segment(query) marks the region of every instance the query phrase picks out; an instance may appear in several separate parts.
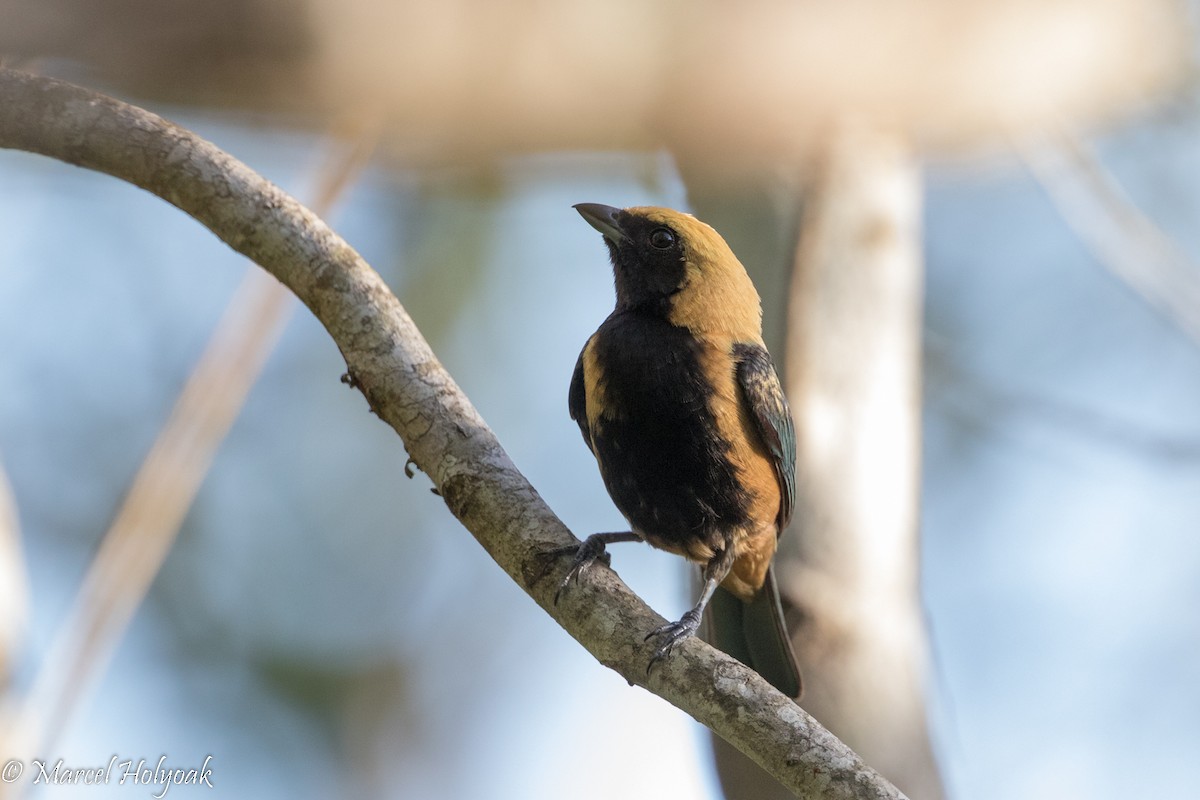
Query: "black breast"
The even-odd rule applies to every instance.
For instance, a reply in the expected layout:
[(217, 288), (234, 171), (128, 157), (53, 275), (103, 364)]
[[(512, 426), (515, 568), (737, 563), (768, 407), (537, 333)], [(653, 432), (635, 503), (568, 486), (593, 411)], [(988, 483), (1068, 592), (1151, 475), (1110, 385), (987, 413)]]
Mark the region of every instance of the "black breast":
[(636, 529), (660, 546), (683, 546), (699, 537), (717, 544), (722, 532), (747, 521), (749, 500), (728, 457), (729, 445), (719, 434), (708, 403), (713, 390), (702, 371), (698, 357), (700, 345), (686, 329), (676, 327), (658, 317), (619, 311), (608, 318), (598, 331), (592, 347), (602, 373), (603, 412), (591, 432), (602, 475), (613, 501)]

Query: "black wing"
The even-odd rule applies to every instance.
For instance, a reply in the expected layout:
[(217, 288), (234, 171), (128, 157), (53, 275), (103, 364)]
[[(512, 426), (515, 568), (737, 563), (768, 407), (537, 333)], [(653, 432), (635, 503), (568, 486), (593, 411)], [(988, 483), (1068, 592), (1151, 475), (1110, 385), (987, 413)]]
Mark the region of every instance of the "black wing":
[(754, 344), (736, 344), (733, 355), (737, 363), (736, 377), (745, 402), (772, 459), (781, 494), (781, 501), (778, 519), (780, 531), (786, 526), (791, 517), (796, 495), (795, 469), (796, 453), (795, 431), (789, 408), (774, 366), (769, 354), (762, 346)]
[(582, 435), (589, 449), (592, 449), (592, 440), (586, 413), (586, 391), (583, 368), (583, 352), (581, 351), (571, 380), (568, 399), (570, 416), (579, 426)]

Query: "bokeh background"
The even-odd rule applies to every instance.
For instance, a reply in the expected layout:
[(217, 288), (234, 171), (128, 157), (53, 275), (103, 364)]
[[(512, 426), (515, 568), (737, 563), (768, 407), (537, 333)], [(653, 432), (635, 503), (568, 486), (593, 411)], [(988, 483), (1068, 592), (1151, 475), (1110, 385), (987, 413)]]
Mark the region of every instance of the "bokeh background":
[[(1200, 354), (1180, 318), (1151, 305), (1111, 272), (1027, 158), (1040, 145), (973, 121), (924, 133), (922, 153), (925, 275), (920, 593), (931, 637), (930, 710), (935, 749), (949, 795), (973, 800), (1189, 796), (1200, 781)], [(578, 798), (720, 797), (706, 732), (680, 712), (602, 668), (517, 589), (449, 514), (424, 477), (404, 478), (404, 446), (339, 379), (345, 365), (325, 331), (299, 306), (204, 483), (170, 555), (108, 667), (49, 755), (73, 766), (104, 765), (112, 754), (189, 765), (211, 754), (215, 792), (228, 797)], [(159, 200), (110, 178), (23, 153), (0, 150), (0, 454), (18, 512), (29, 608), (12, 660), (12, 696), (27, 690), (117, 507), (247, 265), (198, 224)], [(576, 201), (689, 207), (689, 189), (669, 148), (645, 146), (643, 130), (588, 142), (566, 128), (524, 142), (519, 125), (447, 141), (443, 128), (398, 125), (330, 216), (331, 224), (379, 270), (530, 481), (577, 534), (622, 527), (566, 409), (566, 389), (580, 346), (612, 307), (611, 276), (600, 239), (570, 208)], [(217, 3), (209, 12), (150, 13), (133, 1), (90, 29), (84, 5), (0, 3), (13, 26), (0, 40), (28, 66), (125, 97), (193, 129), (303, 199), (336, 141), (313, 99), (292, 96), (329, 64), (321, 29), (294, 4)], [(1200, 119), (1187, 44), (1174, 77), (1089, 103), (1079, 135), (1136, 206), (1171, 240), (1187, 270), (1200, 261)], [(675, 619), (689, 604), (689, 572), (676, 558), (633, 546), (613, 550), (619, 574), (662, 615)], [(55, 786), (40, 797), (126, 797), (137, 788)], [(338, 46), (373, 18), (348, 15)], [(769, 309), (787, 286), (759, 286)]]

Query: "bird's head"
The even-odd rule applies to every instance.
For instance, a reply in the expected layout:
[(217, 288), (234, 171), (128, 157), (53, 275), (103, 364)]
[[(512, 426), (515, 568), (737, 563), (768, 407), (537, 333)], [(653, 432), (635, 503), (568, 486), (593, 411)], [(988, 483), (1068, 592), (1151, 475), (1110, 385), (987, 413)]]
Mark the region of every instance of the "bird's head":
[(603, 234), (613, 264), (618, 310), (630, 310), (657, 315), (699, 334), (727, 335), (738, 341), (761, 341), (761, 302), (745, 270), (722, 237), (713, 228), (689, 214), (661, 207), (635, 207), (620, 209), (599, 204), (583, 203), (573, 206), (587, 222)]

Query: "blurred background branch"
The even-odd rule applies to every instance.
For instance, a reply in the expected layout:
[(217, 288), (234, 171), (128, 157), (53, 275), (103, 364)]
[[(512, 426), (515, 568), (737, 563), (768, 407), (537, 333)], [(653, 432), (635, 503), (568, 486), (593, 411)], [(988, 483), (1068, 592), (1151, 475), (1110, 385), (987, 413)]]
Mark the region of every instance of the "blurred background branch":
[(1005, 436), (1013, 436), (1013, 422), (1019, 422), (1021, 428), (1032, 428), (1034, 440), (1070, 435), (1082, 441), (1104, 445), (1130, 457), (1157, 464), (1185, 467), (1200, 462), (1200, 435), (1176, 425), (1152, 424), (1122, 417), (1110, 411), (1099, 410), (1092, 398), (1067, 402), (1049, 393), (1037, 394), (1012, 389), (1002, 384), (968, 372), (951, 355), (935, 344), (926, 342), (930, 369), (940, 372), (953, 388), (942, 387), (939, 399), (947, 415), (955, 417), (962, 425), (991, 429)]
[[(16, 731), (19, 752), (37, 754), (51, 751), (61, 731), (105, 668), (175, 541), (184, 518), (214, 458), (281, 333), (292, 308), (291, 295), (282, 284), (251, 264), (157, 439), (138, 472), (85, 577), (68, 618), (62, 624), (23, 706), (24, 710)], [(336, 150), (321, 173), (313, 207), (325, 215), (359, 173), (373, 150), (378, 131), (370, 124), (367, 131), (351, 137), (352, 145), (343, 153)]]
[[(24, 649), (29, 619), (29, 588), (27, 567), (21, 546), (19, 520), (16, 501), (2, 465), (0, 463), (0, 731), (4, 728), (9, 704), (6, 700), (6, 693), (18, 656)], [(4, 736), (0, 734), (0, 746), (6, 743)]]
[(1056, 137), (1026, 142), (1021, 150), (1026, 162), (1063, 217), (1102, 265), (1153, 308), (1200, 345), (1200, 266), (1186, 256), (1177, 244), (1140, 210), (1082, 140), (1066, 132)]
[(781, 554), (778, 569), (781, 591), (795, 607), (795, 645), (807, 683), (803, 705), (854, 745), (911, 797), (938, 798), (945, 796), (932, 750), (925, 709), (927, 642), (918, 591), (918, 507), (921, 461), (921, 348), (923, 277), (920, 171), (909, 141), (848, 121), (832, 138), (817, 171), (803, 219), (791, 288), (786, 362), (787, 386), (797, 424), (799, 489), (790, 542)]
[(601, 10), (587, 3), (523, 0), (500, 7), (478, 0), (378, 2), (374, 0), (230, 0), (164, 4), (150, 0), (122, 0), (100, 6), (85, 0), (1, 0), (0, 52), (76, 59), (129, 91), (158, 102), (207, 104), (324, 118), (348, 108), (385, 108), (392, 147), (411, 162), (448, 163), (551, 148), (669, 148), (725, 173), (806, 159), (821, 150), (827, 130), (848, 114), (874, 126), (899, 131), (922, 146), (943, 149), (993, 142), (1002, 131), (1041, 129), (1064, 118), (1081, 125), (1108, 118), (1179, 77), (1187, 41), (1178, 6), (1170, 0), (910, 0), (900, 3), (860, 0), (837, 3), (756, 0), (730, 5), (608, 0)]

